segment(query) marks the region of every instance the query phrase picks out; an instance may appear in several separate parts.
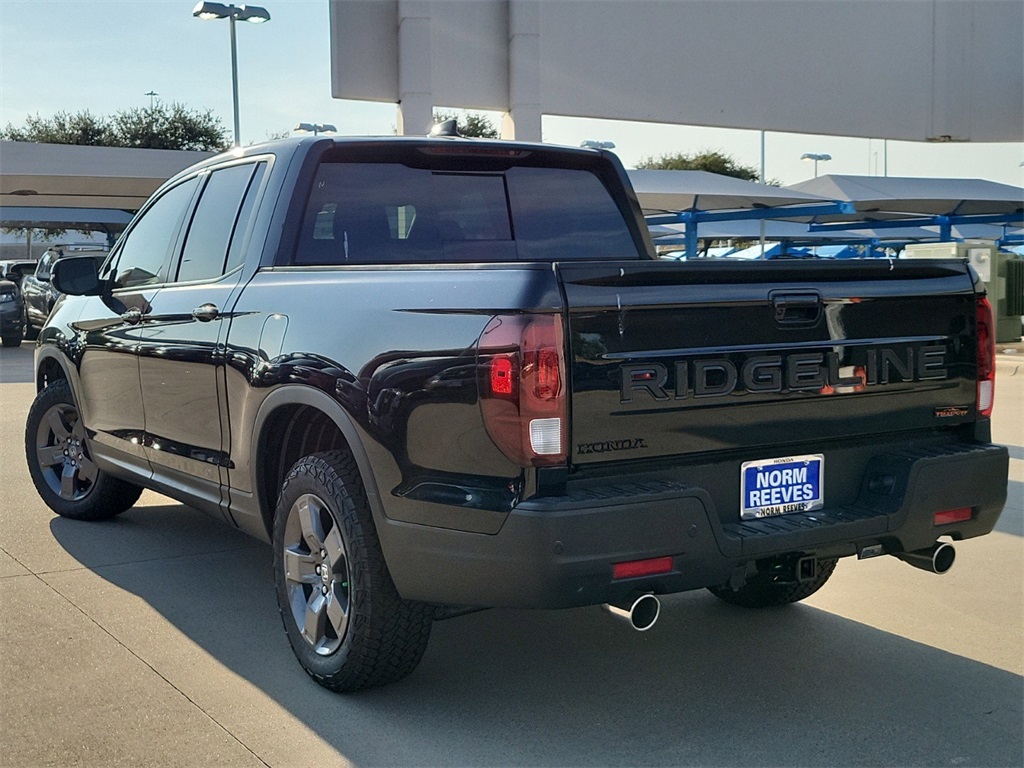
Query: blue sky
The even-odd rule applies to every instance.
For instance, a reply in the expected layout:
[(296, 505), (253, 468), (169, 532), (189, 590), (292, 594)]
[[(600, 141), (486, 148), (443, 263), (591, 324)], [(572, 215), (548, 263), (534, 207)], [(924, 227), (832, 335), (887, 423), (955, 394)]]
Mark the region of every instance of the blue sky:
[[(146, 92), (156, 91), (163, 102), (180, 102), (194, 109), (211, 109), (230, 131), (231, 113), (229, 34), (227, 21), (201, 21), (191, 16), (192, 0), (0, 0), (0, 125), (22, 124), (29, 113), (47, 117), (61, 110), (75, 112), (86, 109), (100, 115), (150, 104)], [(397, 123), (395, 105), (331, 99), (328, 6), (327, 0), (264, 0), (273, 20), (263, 25), (237, 24), (242, 143), (261, 141), (302, 121), (334, 123), (342, 134), (389, 134)], [(543, 124), (544, 141), (575, 145), (586, 139), (614, 141), (625, 165), (632, 166), (643, 156), (711, 149), (725, 151), (744, 165), (760, 165), (760, 137), (758, 132), (567, 118), (547, 116)], [(891, 176), (943, 176), (984, 178), (1024, 186), (1024, 144), (939, 144), (888, 142), (888, 171)], [(819, 165), (819, 173), (883, 174), (882, 140), (769, 133), (766, 140), (766, 175), (789, 184), (812, 176), (812, 165), (799, 159), (803, 152), (829, 153), (834, 160)]]

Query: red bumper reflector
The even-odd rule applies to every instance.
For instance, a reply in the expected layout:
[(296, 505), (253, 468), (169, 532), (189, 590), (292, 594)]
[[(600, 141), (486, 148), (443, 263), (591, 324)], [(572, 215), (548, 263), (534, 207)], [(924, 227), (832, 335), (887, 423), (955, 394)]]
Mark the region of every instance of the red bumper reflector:
[(937, 526), (966, 521), (971, 519), (973, 510), (969, 507), (934, 513), (934, 525)]
[(613, 564), (613, 579), (621, 579), (652, 575), (670, 572), (673, 568), (673, 560), (671, 556)]

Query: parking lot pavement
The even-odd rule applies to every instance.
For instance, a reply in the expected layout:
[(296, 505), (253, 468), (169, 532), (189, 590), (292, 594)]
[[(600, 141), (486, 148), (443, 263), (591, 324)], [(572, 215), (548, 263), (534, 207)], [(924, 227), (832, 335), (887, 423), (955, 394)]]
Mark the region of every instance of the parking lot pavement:
[(1011, 446), (1011, 499), (995, 534), (958, 545), (957, 567), (942, 577), (920, 572), (890, 558), (842, 562), (827, 587), (803, 604), (772, 611), (743, 611), (699, 591), (664, 599), (661, 621), (648, 633), (633, 633), (595, 608), (548, 612), (489, 610), (436, 624), (424, 662), (410, 678), (394, 686), (351, 696), (332, 695), (307, 679), (292, 656), (276, 613), (268, 547), (166, 498), (147, 492), (137, 508), (108, 523), (77, 523), (52, 516), (35, 494), (25, 470), (22, 443), (24, 418), (33, 394), (28, 345), (0, 354), (0, 765), (360, 765), (894, 765), (1019, 766), (1023, 763), (1024, 637), (1024, 373), (999, 365), (995, 438)]

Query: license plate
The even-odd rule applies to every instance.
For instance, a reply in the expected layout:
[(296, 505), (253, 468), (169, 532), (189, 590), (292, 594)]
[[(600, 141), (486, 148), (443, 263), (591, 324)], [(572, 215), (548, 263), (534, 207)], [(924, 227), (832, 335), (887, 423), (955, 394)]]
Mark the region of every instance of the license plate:
[(754, 519), (815, 510), (823, 507), (823, 470), (824, 458), (822, 454), (814, 454), (744, 462), (741, 467), (741, 519)]

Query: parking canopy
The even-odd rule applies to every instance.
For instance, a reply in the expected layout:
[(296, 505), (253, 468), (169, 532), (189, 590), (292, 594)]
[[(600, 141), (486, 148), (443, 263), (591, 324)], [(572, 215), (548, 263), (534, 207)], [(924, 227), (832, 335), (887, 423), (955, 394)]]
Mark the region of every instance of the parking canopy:
[(791, 192), (809, 193), (833, 200), (851, 202), (862, 218), (870, 219), (870, 215), (875, 213), (927, 216), (970, 216), (1011, 214), (1024, 212), (1024, 189), (982, 179), (923, 178), (861, 176), (846, 175), (825, 175), (782, 188)]
[[(207, 152), (105, 147), (0, 141), (0, 208), (4, 216), (19, 215), (12, 209), (79, 209), (84, 212), (102, 210), (136, 211), (161, 184), (179, 171), (211, 155)], [(88, 212), (68, 215), (81, 217), (94, 215)]]
[(112, 209), (80, 208), (8, 207), (0, 207), (0, 222), (6, 227), (54, 229), (76, 229), (82, 231), (118, 232), (124, 229), (131, 220), (133, 215), (127, 211)]
[(824, 197), (816, 193), (770, 186), (718, 174), (699, 171), (651, 170), (629, 170), (628, 175), (644, 211), (710, 211), (743, 210), (830, 202), (832, 198)]

